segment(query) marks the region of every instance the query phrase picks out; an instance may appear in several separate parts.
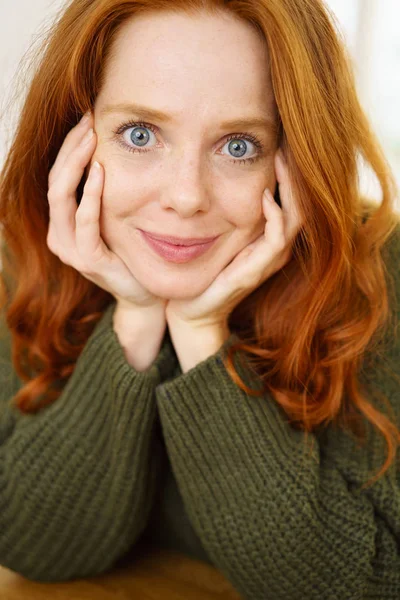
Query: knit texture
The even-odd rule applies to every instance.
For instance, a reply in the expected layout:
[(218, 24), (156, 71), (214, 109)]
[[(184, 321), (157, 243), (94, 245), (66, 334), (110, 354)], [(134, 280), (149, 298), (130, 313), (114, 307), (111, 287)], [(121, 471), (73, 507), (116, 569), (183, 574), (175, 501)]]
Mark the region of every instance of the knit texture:
[(35, 415), (22, 415), (9, 401), (22, 384), (13, 372), (9, 336), (3, 325), (1, 329), (0, 398), (0, 564), (18, 572), (30, 579), (41, 581), (62, 581), (103, 572), (112, 566), (134, 543), (145, 527), (153, 500), (157, 475), (162, 459), (162, 447), (155, 432), (155, 386), (167, 377), (176, 360), (167, 335), (157, 359), (147, 371), (138, 373), (128, 364), (112, 325), (115, 302), (105, 311), (76, 363), (76, 367), (58, 400)]
[[(111, 568), (143, 541), (174, 548), (217, 566), (243, 598), (251, 600), (400, 600), (400, 460), (375, 484), (362, 492), (359, 487), (374, 475), (383, 462), (386, 447), (382, 437), (366, 422), (368, 445), (360, 448), (350, 433), (331, 427), (309, 436), (314, 444), (312, 452), (304, 444), (304, 433), (291, 427), (283, 410), (267, 392), (260, 398), (250, 397), (231, 381), (222, 360), (229, 345), (239, 339), (234, 332), (217, 352), (182, 375), (167, 331), (159, 356), (146, 372), (138, 373), (127, 362), (112, 325), (113, 303), (106, 311), (88, 341), (59, 399), (36, 415), (22, 416), (9, 403), (20, 384), (11, 363), (8, 331), (2, 326), (0, 377), (0, 564), (39, 581), (63, 581), (101, 573)], [(367, 391), (372, 384), (387, 396), (400, 426), (400, 383), (390, 375), (390, 370), (400, 377), (400, 340), (392, 340), (385, 355), (366, 362), (361, 377)], [(394, 279), (396, 295), (392, 299), (400, 308), (400, 226), (386, 256), (388, 271)], [(247, 384), (257, 388), (249, 369), (236, 363)]]

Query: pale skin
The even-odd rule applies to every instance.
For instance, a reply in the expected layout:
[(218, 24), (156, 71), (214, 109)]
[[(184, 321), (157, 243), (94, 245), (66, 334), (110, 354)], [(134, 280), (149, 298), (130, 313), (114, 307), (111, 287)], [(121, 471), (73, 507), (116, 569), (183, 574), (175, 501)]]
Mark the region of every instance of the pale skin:
[[(252, 164), (238, 165), (239, 159), (230, 154), (228, 137), (245, 142), (243, 159), (257, 156), (257, 147), (243, 136), (245, 129), (222, 132), (217, 128), (222, 114), (226, 120), (261, 114), (275, 116), (274, 99), (265, 67), (266, 49), (254, 31), (246, 25), (230, 18), (210, 16), (193, 19), (180, 15), (152, 15), (133, 19), (122, 28), (109, 70), (93, 111), (68, 134), (49, 175), (49, 193), (50, 219), (48, 245), (51, 251), (115, 297), (125, 307), (133, 305), (160, 315), (167, 324), (183, 373), (217, 351), (228, 337), (227, 319), (236, 305), (290, 260), (292, 242), (302, 226), (282, 151), (276, 147), (276, 137), (269, 128), (249, 128), (265, 146), (262, 155)], [(221, 234), (217, 244), (204, 255), (184, 264), (169, 263), (139, 243), (138, 227), (146, 230), (187, 237)], [(136, 150), (129, 151), (116, 142), (114, 131), (123, 115), (104, 111), (109, 106), (134, 101), (139, 104), (176, 113), (176, 123), (165, 123), (124, 115), (126, 120), (154, 125), (156, 132), (139, 125), (139, 132), (148, 134), (148, 144), (137, 148), (126, 134), (138, 125), (126, 129), (118, 139)], [(80, 206), (76, 205), (76, 189), (85, 169), (91, 165)], [(277, 205), (271, 193), (278, 181), (282, 208)], [(94, 130), (84, 145), (81, 140)]]

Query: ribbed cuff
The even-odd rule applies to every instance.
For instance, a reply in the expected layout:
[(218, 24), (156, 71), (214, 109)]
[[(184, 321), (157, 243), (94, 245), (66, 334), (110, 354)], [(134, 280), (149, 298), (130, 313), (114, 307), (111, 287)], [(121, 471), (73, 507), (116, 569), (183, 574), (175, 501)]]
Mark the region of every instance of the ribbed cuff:
[(107, 308), (92, 334), (93, 343), (100, 344), (105, 342), (109, 345), (109, 349), (118, 364), (125, 363), (125, 373), (135, 374), (138, 377), (149, 378), (156, 384), (161, 382), (169, 377), (175, 371), (177, 364), (177, 358), (170, 337), (168, 329), (166, 330), (159, 353), (151, 365), (144, 371), (137, 371), (127, 360), (123, 348), (113, 327), (113, 316), (116, 309), (116, 302), (112, 302)]

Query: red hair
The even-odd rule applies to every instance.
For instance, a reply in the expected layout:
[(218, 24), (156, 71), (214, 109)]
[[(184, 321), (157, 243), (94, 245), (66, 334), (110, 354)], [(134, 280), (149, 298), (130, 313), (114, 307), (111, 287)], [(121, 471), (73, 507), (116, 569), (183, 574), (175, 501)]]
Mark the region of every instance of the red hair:
[[(285, 154), (294, 191), (305, 224), (294, 241), (291, 261), (238, 305), (230, 316), (230, 326), (240, 329), (241, 343), (231, 348), (224, 364), (235, 383), (250, 395), (258, 396), (268, 389), (296, 427), (310, 433), (330, 423), (338, 423), (360, 437), (362, 414), (385, 438), (388, 450), (386, 461), (374, 480), (383, 474), (394, 461), (400, 433), (394, 422), (375, 408), (360, 380), (361, 368), (369, 356), (382, 357), (396, 338), (395, 294), (383, 246), (398, 233), (399, 218), (392, 204), (398, 191), (388, 163), (357, 99), (351, 63), (332, 16), (320, 0), (72, 0), (52, 27), (37, 57), (38, 63), (19, 118), (18, 127), (0, 177), (0, 220), (4, 244), (1, 253), (4, 279), (0, 302), (12, 341), (12, 360), (18, 375), (25, 383), (12, 400), (21, 412), (34, 413), (56, 400), (74, 369), (77, 360), (95, 326), (114, 297), (59, 260), (46, 246), (49, 221), (48, 174), (67, 133), (87, 110), (92, 108), (103, 81), (105, 62), (121, 23), (139, 13), (151, 10), (193, 14), (229, 12), (253, 26), (269, 47), (271, 80), (279, 116), (279, 142)], [(360, 156), (377, 176), (383, 196), (379, 207), (361, 197), (357, 176), (357, 160)], [(264, 390), (252, 390), (241, 380), (233, 362), (234, 352), (241, 349), (263, 383)]]

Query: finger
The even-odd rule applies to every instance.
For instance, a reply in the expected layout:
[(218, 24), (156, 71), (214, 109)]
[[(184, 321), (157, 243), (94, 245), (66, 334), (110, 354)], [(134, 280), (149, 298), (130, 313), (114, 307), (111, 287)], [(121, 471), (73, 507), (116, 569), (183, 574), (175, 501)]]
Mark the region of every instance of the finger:
[(275, 156), (275, 168), (278, 182), (283, 214), (285, 219), (286, 234), (290, 239), (295, 237), (301, 226), (301, 220), (299, 210), (290, 180), (287, 164), (280, 148)]
[(88, 129), (93, 125), (93, 117), (91, 112), (89, 112), (84, 115), (76, 126), (71, 129), (65, 138), (63, 143), (57, 155), (57, 157), (49, 173), (48, 179), (49, 187), (57, 177), (61, 168), (64, 164), (66, 158), (80, 142)]
[(268, 244), (272, 244), (276, 248), (280, 248), (285, 241), (285, 216), (282, 210), (276, 202), (270, 190), (267, 187), (263, 195), (263, 209), (266, 220), (264, 237), (268, 240)]
[(90, 169), (88, 178), (85, 184), (81, 203), (76, 212), (76, 242), (77, 252), (84, 264), (94, 266), (108, 257), (107, 254), (108, 249), (101, 238), (100, 231), (100, 221), (101, 203), (104, 181), (104, 173), (100, 164), (96, 160), (92, 165)]
[(61, 169), (57, 179), (49, 189), (48, 196), (50, 211), (50, 219), (55, 229), (60, 246), (71, 252), (76, 252), (75, 229), (75, 217), (77, 208), (76, 197), (76, 190), (95, 147), (94, 141), (95, 137), (94, 131), (90, 138), (83, 139), (81, 143), (66, 159), (64, 165)]

